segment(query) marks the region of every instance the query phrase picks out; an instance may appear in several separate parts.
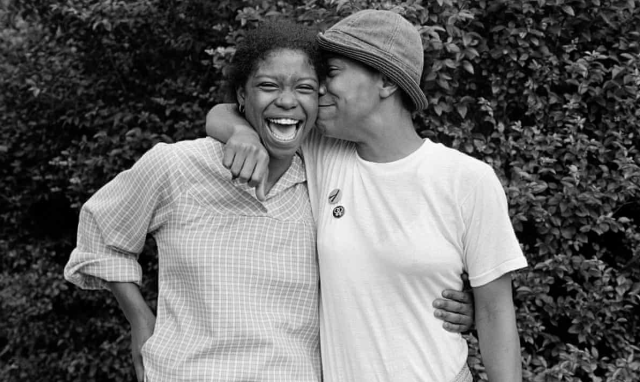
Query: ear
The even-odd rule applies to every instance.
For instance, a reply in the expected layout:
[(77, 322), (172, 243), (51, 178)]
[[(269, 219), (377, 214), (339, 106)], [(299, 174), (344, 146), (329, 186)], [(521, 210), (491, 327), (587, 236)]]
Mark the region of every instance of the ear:
[(236, 90), (236, 97), (238, 105), (244, 105), (245, 103), (245, 92), (243, 87), (238, 87)]
[(386, 98), (390, 97), (398, 91), (399, 86), (392, 81), (386, 75), (382, 75), (381, 78), (380, 94), (381, 98)]

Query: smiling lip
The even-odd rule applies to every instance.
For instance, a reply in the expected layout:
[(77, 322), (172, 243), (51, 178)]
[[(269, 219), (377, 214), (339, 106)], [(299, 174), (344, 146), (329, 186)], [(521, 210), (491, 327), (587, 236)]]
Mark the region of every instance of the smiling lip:
[(284, 142), (289, 142), (294, 140), (297, 136), (299, 130), (303, 123), (303, 119), (284, 117), (277, 117), (275, 118), (266, 118), (268, 128), (272, 135), (277, 141)]

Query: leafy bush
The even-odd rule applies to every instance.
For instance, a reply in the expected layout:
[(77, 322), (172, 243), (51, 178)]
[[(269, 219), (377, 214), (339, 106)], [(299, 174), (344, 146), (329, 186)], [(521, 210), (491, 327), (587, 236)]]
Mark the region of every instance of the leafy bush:
[[(122, 381), (131, 379), (128, 326), (110, 293), (81, 291), (65, 282), (60, 274), (74, 244), (78, 209), (89, 195), (159, 141), (169, 142), (203, 135), (204, 114), (212, 104), (224, 99), (221, 76), (239, 38), (262, 19), (283, 16), (323, 28), (360, 8), (394, 9), (412, 22), (422, 31), (428, 68), (422, 80), (431, 105), (414, 119), (421, 135), (457, 148), (491, 164), (501, 178), (509, 199), (512, 221), (531, 265), (513, 280), (526, 381), (640, 381), (639, 319), (640, 315), (640, 136), (640, 1), (569, 0), (451, 0), (394, 2), (369, 0), (244, 1), (172, 0), (101, 1), (79, 0), (4, 0), (0, 6), (0, 173), (2, 177), (0, 207), (0, 374), (8, 381)], [(152, 241), (141, 257), (146, 276), (143, 293), (154, 301), (157, 263)], [(470, 334), (470, 366), (479, 380), (485, 380), (474, 334)]]

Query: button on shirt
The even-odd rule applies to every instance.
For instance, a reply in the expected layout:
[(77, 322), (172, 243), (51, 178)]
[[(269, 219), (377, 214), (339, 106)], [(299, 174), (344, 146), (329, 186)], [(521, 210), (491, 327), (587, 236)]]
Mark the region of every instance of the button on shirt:
[(131, 169), (120, 174), (96, 193), (81, 209), (77, 244), (65, 269), (65, 278), (84, 289), (104, 288), (107, 281), (140, 283), (142, 275), (136, 256), (143, 250), (146, 234), (153, 234), (158, 246), (159, 268), (159, 286), (157, 319), (154, 334), (144, 345), (142, 351), (146, 379), (153, 382), (172, 381), (320, 381), (318, 310), (318, 276), (315, 246), (315, 229), (308, 198), (303, 162), (296, 156), (291, 166), (270, 191), (265, 202), (259, 202), (251, 188), (231, 181), (231, 175), (222, 165), (222, 144), (210, 138), (171, 144), (158, 144), (141, 158)]

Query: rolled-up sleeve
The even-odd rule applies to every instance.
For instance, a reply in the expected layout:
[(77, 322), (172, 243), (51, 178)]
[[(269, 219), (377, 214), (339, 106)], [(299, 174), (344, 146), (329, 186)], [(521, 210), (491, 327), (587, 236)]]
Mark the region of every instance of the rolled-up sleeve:
[(173, 172), (175, 161), (171, 145), (160, 143), (143, 155), (132, 168), (121, 173), (97, 192), (83, 205), (80, 214), (76, 248), (72, 252), (63, 274), (67, 280), (85, 289), (97, 289), (105, 287), (106, 282), (128, 282), (141, 283), (142, 273), (138, 260), (148, 234), (160, 229), (167, 220), (180, 183), (178, 172)]

